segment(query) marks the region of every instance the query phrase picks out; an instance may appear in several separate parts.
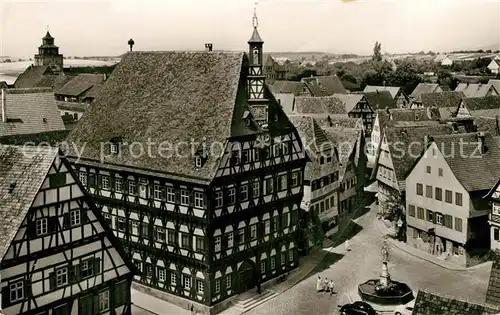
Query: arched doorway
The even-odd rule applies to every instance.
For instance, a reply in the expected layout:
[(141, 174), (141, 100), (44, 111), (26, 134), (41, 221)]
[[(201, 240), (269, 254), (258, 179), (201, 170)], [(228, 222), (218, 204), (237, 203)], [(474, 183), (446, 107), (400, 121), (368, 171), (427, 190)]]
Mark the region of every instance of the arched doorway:
[(254, 263), (248, 260), (245, 260), (241, 265), (238, 272), (239, 276), (240, 288), (239, 287), (240, 293), (241, 293), (245, 292), (255, 287), (257, 283), (256, 280), (257, 280)]

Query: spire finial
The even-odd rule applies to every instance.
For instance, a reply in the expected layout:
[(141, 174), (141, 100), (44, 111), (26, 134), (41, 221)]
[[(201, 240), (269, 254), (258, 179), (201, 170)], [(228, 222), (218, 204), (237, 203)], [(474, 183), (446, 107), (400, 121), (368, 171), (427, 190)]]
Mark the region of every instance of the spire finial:
[(47, 23), (46, 27), (46, 31), (49, 32), (49, 25)]
[(253, 24), (254, 28), (257, 28), (258, 26), (258, 20), (257, 16), (256, 9), (258, 2), (255, 2), (254, 5), (254, 9)]

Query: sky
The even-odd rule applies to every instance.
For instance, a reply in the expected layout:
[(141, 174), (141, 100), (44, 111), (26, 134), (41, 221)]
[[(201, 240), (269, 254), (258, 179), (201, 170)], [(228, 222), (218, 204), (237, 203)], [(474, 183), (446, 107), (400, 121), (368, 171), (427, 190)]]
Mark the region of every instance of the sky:
[[(127, 41), (132, 37), (135, 42), (134, 50), (204, 50), (204, 43), (212, 42), (215, 50), (245, 50), (252, 31), (252, 19), (256, 0), (109, 0), (95, 1), (48, 0), (42, 1), (0, 0), (0, 55), (16, 57), (33, 57), (48, 28), (62, 54), (66, 56), (116, 56), (128, 51)], [(335, 53), (371, 54), (375, 41), (382, 42), (382, 52), (397, 53), (427, 51), (441, 52), (465, 49), (500, 49), (500, 0), (260, 0), (256, 6), (260, 33), (264, 41), (264, 50), (268, 52), (292, 52), (317, 51)]]

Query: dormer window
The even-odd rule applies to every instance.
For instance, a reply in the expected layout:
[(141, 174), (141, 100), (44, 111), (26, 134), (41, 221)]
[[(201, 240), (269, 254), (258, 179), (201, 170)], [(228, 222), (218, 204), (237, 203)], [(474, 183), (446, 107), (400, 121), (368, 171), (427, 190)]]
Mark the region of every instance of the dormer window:
[(277, 122), (278, 122), (279, 119), (278, 114), (275, 114), (274, 117), (274, 121)]
[(251, 126), (251, 121), (248, 117), (246, 120), (245, 118), (245, 124), (247, 127)]
[(415, 115), (415, 121), (418, 121), (419, 119), (419, 115), (417, 112)]
[(203, 150), (200, 149), (195, 153), (194, 158), (195, 167), (198, 168), (204, 167), (203, 166), (206, 161), (207, 160), (206, 155)]
[(118, 154), (118, 145), (114, 143), (113, 142), (110, 146), (110, 150), (112, 154)]

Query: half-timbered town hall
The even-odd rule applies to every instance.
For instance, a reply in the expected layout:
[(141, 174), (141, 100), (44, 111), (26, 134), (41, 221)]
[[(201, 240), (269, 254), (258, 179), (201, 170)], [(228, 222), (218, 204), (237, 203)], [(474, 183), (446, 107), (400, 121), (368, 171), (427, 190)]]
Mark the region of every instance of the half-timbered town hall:
[(121, 245), (108, 227), (71, 169), (70, 165), (57, 148), (12, 146), (0, 145), (0, 272), (1, 306), (2, 314), (53, 315), (131, 314), (130, 289), (133, 265), (126, 260)]
[(137, 288), (183, 306), (194, 304), (197, 312), (213, 312), (222, 306), (220, 302), (298, 267), (298, 220), (300, 203), (303, 195), (302, 179), (307, 157), (297, 132), (265, 85), (262, 55), (263, 44), (255, 20), (248, 53), (211, 51), (195, 52), (130, 52), (125, 56), (105, 83), (96, 101), (69, 136), (68, 141), (78, 147), (70, 152), (75, 169), (102, 209), (103, 216), (123, 243), (131, 259), (142, 272), (142, 276), (136, 276)]

